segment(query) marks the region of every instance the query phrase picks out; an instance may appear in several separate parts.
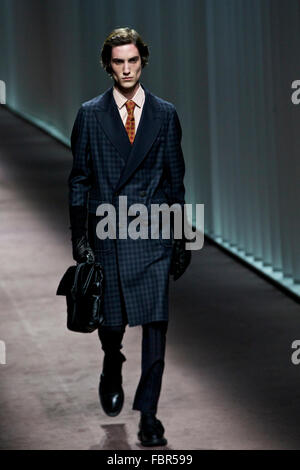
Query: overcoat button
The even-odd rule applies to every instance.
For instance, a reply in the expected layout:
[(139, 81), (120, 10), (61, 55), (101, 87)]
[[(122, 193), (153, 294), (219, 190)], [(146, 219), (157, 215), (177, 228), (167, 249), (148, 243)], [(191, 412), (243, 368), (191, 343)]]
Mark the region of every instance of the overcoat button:
[(140, 194), (141, 198), (142, 197), (146, 196), (146, 192), (145, 191), (141, 191)]

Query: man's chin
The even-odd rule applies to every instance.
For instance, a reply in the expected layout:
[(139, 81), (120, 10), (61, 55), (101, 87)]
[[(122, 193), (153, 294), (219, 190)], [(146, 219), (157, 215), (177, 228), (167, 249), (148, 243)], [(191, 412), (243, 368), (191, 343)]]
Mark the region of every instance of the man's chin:
[(134, 82), (132, 81), (126, 81), (127, 80), (121, 82), (116, 83), (115, 81), (115, 84), (121, 91), (122, 89), (128, 91), (135, 88), (138, 83), (138, 80)]

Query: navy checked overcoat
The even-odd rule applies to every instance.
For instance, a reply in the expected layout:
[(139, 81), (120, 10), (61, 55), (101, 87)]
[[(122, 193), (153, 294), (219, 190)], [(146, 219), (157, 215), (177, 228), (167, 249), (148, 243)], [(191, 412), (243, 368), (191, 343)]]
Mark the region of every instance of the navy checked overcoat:
[[(100, 203), (111, 203), (116, 211), (116, 222), (119, 218), (119, 196), (126, 195), (128, 209), (131, 204), (141, 203), (147, 206), (149, 213), (149, 235), (151, 223), (151, 204), (155, 203), (180, 204), (183, 209), (185, 201), (185, 189), (183, 181), (185, 172), (185, 165), (181, 145), (181, 125), (174, 105), (154, 95), (141, 84), (145, 92), (145, 100), (141, 117), (133, 145), (130, 142), (113, 96), (113, 86), (100, 95), (82, 104), (77, 114), (71, 137), (73, 164), (69, 179), (69, 203), (73, 206), (86, 206), (89, 213), (88, 236), (97, 260), (103, 265), (105, 279), (104, 286), (103, 311), (106, 325), (119, 325), (124, 323), (124, 313), (129, 326), (140, 325), (155, 321), (168, 320), (169, 273), (172, 255), (173, 229), (170, 238), (162, 238), (161, 226), (158, 239), (129, 238), (123, 239), (118, 237), (101, 239), (96, 235), (96, 223), (108, 214), (96, 216), (96, 210)], [(135, 216), (128, 216), (127, 225), (139, 215), (138, 211)]]

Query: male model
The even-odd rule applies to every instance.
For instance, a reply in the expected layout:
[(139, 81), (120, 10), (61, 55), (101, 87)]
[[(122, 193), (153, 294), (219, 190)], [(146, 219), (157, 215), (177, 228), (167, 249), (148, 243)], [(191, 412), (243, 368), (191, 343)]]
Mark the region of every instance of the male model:
[[(167, 445), (162, 423), (156, 417), (164, 367), (166, 336), (168, 321), (168, 297), (169, 275), (173, 274), (175, 280), (179, 278), (190, 263), (191, 252), (184, 247), (184, 238), (174, 240), (174, 226), (171, 227), (171, 238), (162, 238), (161, 226), (158, 238), (151, 238), (151, 228), (148, 238), (119, 237), (120, 223), (119, 196), (127, 196), (127, 206), (139, 203), (149, 208), (149, 227), (151, 226), (151, 204), (179, 204), (183, 209), (185, 190), (183, 182), (185, 167), (181, 146), (181, 128), (175, 106), (154, 95), (140, 83), (142, 70), (148, 62), (149, 52), (147, 46), (136, 31), (127, 27), (113, 30), (105, 40), (101, 53), (101, 64), (114, 81), (113, 86), (100, 95), (82, 104), (78, 112), (71, 135), (73, 165), (69, 178), (69, 197), (73, 252), (74, 259), (80, 263), (88, 257), (101, 263), (104, 269), (104, 287), (103, 310), (105, 321), (98, 330), (99, 336), (104, 353), (103, 368), (100, 376), (99, 395), (102, 407), (110, 417), (120, 414), (124, 400), (121, 371), (125, 356), (121, 353), (122, 341), (126, 326), (142, 325), (142, 369), (132, 408), (141, 412), (138, 435), (143, 446)], [(116, 238), (99, 236), (97, 225), (107, 214), (96, 215), (97, 207), (105, 203), (112, 204), (116, 211), (117, 231)], [(127, 215), (127, 227), (133, 219), (133, 215)], [(86, 219), (89, 227), (86, 233)]]

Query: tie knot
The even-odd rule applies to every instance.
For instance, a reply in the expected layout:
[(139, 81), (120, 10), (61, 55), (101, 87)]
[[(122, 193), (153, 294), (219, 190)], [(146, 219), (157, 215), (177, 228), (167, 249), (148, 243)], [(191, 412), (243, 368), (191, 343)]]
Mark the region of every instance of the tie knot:
[(132, 113), (135, 106), (135, 102), (131, 100), (129, 100), (125, 103), (128, 113)]

